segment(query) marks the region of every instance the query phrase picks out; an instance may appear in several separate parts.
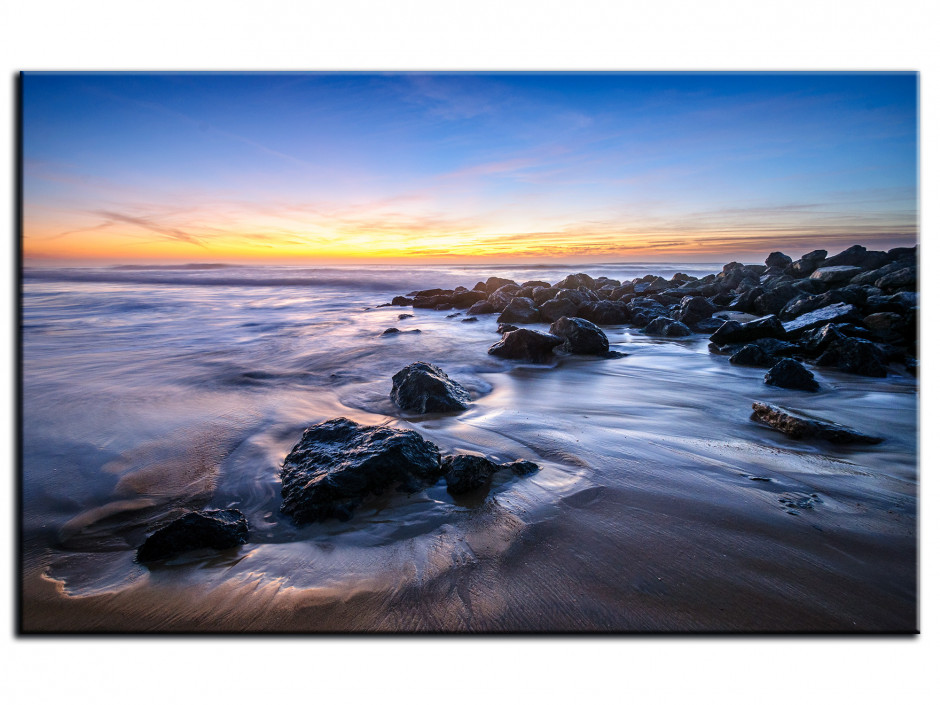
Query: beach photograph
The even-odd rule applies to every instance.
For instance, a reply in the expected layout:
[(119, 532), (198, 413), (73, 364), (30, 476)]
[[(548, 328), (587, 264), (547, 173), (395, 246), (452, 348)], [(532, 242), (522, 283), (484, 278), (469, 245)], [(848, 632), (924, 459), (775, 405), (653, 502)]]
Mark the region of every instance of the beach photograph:
[(19, 369), (19, 630), (24, 634), (913, 634), (919, 631), (918, 569), (919, 331), (918, 73), (911, 71), (229, 71), (24, 71), (18, 78), (20, 120)]

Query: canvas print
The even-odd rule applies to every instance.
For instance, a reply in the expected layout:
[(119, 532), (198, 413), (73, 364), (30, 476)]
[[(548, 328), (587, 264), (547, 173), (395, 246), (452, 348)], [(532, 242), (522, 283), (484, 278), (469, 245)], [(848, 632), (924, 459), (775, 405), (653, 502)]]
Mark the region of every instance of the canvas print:
[(31, 633), (912, 633), (918, 631), (918, 77), (916, 73), (433, 73), (26, 72), (20, 76), (20, 263), (19, 630)]

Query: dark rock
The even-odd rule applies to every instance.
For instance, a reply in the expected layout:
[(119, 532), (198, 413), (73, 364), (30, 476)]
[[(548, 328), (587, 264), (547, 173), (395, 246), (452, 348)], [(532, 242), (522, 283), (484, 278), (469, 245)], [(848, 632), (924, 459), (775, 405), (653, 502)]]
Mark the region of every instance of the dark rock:
[(772, 285), (763, 287), (765, 292), (758, 296), (754, 302), (754, 312), (762, 316), (774, 314), (779, 314), (784, 307), (794, 298), (801, 293), (794, 285), (786, 282), (782, 282), (774, 286)]
[(402, 296), (397, 296), (392, 299), (392, 305), (397, 306), (405, 306), (412, 305), (413, 299)]
[(642, 331), (647, 335), (670, 337), (685, 337), (691, 335), (691, 331), (685, 324), (667, 317), (658, 317), (649, 322)]
[(481, 300), (471, 306), (467, 312), (470, 315), (479, 315), (495, 313), (496, 309), (486, 300)]
[(822, 267), (845, 266), (860, 266), (865, 260), (868, 253), (867, 249), (863, 246), (859, 245), (853, 245), (845, 250), (824, 260), (820, 266)]
[(897, 313), (889, 312), (881, 312), (867, 315), (863, 320), (864, 326), (874, 333), (878, 338), (886, 341), (893, 340), (900, 340), (907, 337), (906, 324), (907, 322), (905, 316)]
[(380, 336), (387, 336), (396, 335), (401, 333), (400, 329), (394, 327), (390, 327), (385, 330)]
[(502, 335), (502, 334), (516, 330), (518, 330), (517, 326), (507, 323), (500, 323), (497, 328), (497, 332)]
[(883, 439), (858, 432), (850, 428), (812, 417), (803, 413), (770, 404), (755, 401), (752, 406), (755, 418), (795, 439), (816, 437), (825, 439), (833, 443), (857, 443), (874, 444), (881, 443)]
[(524, 288), (532, 288), (534, 289), (539, 287), (544, 288), (549, 288), (553, 285), (547, 282), (539, 280), (531, 280), (524, 282), (521, 286)]
[(449, 290), (437, 288), (423, 290), (410, 292), (409, 296), (413, 296), (416, 298), (424, 298), (438, 296), (445, 296), (449, 298), (454, 294), (454, 290)]
[(478, 281), (474, 286), (472, 290), (477, 291), (481, 291), (485, 293), (486, 293), (486, 285), (483, 281)]
[(763, 338), (782, 338), (786, 335), (783, 326), (776, 316), (770, 315), (747, 322), (743, 324), (736, 321), (728, 321), (711, 336), (710, 340), (719, 346), (731, 343), (747, 343)]
[(562, 349), (575, 354), (606, 354), (609, 350), (609, 342), (603, 331), (594, 324), (584, 319), (578, 318), (561, 317), (552, 324), (549, 330), (551, 334), (563, 339)]
[(594, 289), (596, 285), (594, 279), (588, 275), (583, 273), (568, 275), (564, 280), (554, 285), (560, 289), (577, 289), (582, 286), (590, 289)]
[(382, 426), (363, 426), (345, 418), (336, 418), (307, 429), (299, 442), (287, 456), (281, 470), (283, 500), (280, 510), (299, 524), (335, 518), (345, 520), (351, 517), (354, 509), (369, 495), (378, 495), (391, 488), (412, 492), (434, 483), (440, 476), (440, 455), (437, 447), (413, 431), (403, 431)]
[(488, 354), (504, 358), (525, 360), (538, 363), (547, 361), (553, 354), (553, 348), (563, 343), (563, 339), (556, 336), (524, 328), (505, 333), (499, 342), (490, 347)]
[(820, 281), (830, 286), (836, 284), (847, 282), (862, 271), (859, 267), (849, 266), (830, 266), (816, 269), (809, 278)]
[(874, 377), (887, 377), (887, 369), (884, 364), (884, 355), (875, 343), (859, 338), (840, 335), (837, 339), (828, 344), (820, 357), (816, 360), (816, 364), (822, 366), (833, 366), (843, 371), (859, 375)]
[(466, 317), (462, 319), (461, 320), (462, 323), (467, 323), (476, 322), (479, 320), (474, 316), (469, 316), (471, 317)]
[(635, 298), (624, 305), (629, 322), (638, 327), (644, 327), (655, 318), (668, 316), (668, 309), (662, 304), (657, 301), (647, 298)]
[(650, 294), (667, 290), (673, 286), (670, 283), (661, 277), (656, 277), (650, 281), (641, 282), (634, 285), (634, 292), (638, 294)]
[(515, 297), (510, 300), (509, 304), (505, 307), (497, 320), (498, 323), (534, 323), (542, 321), (541, 313), (536, 309), (534, 301), (530, 298), (520, 297)]
[(414, 317), (414, 314), (403, 313), (398, 315), (398, 319), (400, 320), (404, 320), (408, 318)]
[(448, 492), (453, 495), (460, 495), (489, 485), (493, 476), (499, 469), (497, 464), (482, 456), (466, 454), (444, 456), (441, 465), (442, 473), (447, 485)]
[(839, 332), (837, 324), (826, 324), (819, 328), (806, 332), (800, 340), (800, 347), (810, 356), (818, 356), (833, 342), (845, 336)]
[(767, 374), (764, 379), (765, 384), (792, 389), (799, 389), (809, 391), (818, 391), (819, 385), (812, 373), (796, 361), (789, 359), (783, 359), (774, 365)]
[(913, 292), (899, 292), (890, 296), (873, 296), (868, 298), (865, 305), (865, 309), (867, 313), (887, 312), (891, 312), (904, 314), (918, 306), (919, 302), (919, 297), (917, 293)]
[(818, 249), (811, 252), (802, 255), (800, 259), (816, 262), (821, 262), (825, 260), (828, 254), (826, 250)]
[(804, 278), (809, 276), (815, 272), (819, 265), (818, 261), (803, 258), (788, 265), (784, 270), (785, 274), (799, 278)]
[(464, 315), (464, 314), (460, 312), (456, 312), (446, 316), (447, 319), (455, 318)]
[(893, 292), (901, 289), (912, 290), (917, 287), (917, 271), (915, 267), (908, 267), (886, 275), (874, 282), (875, 286), (885, 291)]
[(516, 284), (513, 280), (496, 277), (489, 277), (485, 283), (485, 291), (490, 294), (496, 291), (500, 288), (506, 285), (510, 285), (516, 286)]
[(861, 285), (874, 285), (877, 280), (889, 274), (902, 270), (911, 266), (910, 261), (894, 261), (874, 270), (864, 271), (856, 275), (851, 281), (852, 284)]
[(532, 297), (538, 307), (541, 305), (557, 296), (562, 290), (554, 287), (547, 288), (542, 288), (534, 289)]
[(205, 548), (223, 550), (248, 543), (249, 529), (247, 521), (241, 512), (235, 508), (225, 510), (207, 510), (190, 512), (159, 529), (149, 536), (137, 550), (136, 559), (142, 563), (169, 558), (188, 551)]
[(420, 413), (458, 411), (468, 409), (470, 402), (470, 396), (467, 390), (452, 380), (437, 366), (423, 362), (415, 362), (404, 368), (394, 375), (392, 379), (393, 384), (390, 397), (400, 408)]
[(453, 297), (453, 303), (455, 307), (463, 309), (468, 308), (480, 301), (486, 300), (487, 294), (481, 291), (476, 290), (474, 291), (467, 291), (456, 293)]
[(434, 306), (434, 309), (441, 311), (445, 310), (449, 310), (453, 308), (453, 303), (449, 302), (443, 302), (445, 303), (440, 303)]
[(627, 308), (627, 304), (619, 301), (598, 301), (585, 304), (578, 309), (577, 316), (599, 325), (621, 325), (629, 323), (631, 318)]
[(515, 475), (520, 476), (525, 476), (530, 475), (540, 470), (539, 466), (534, 462), (518, 459), (519, 460), (499, 465), (500, 469), (507, 469)]
[(765, 265), (768, 267), (776, 267), (782, 269), (792, 263), (792, 258), (780, 252), (773, 252), (765, 259)]
[(910, 261), (915, 262), (917, 257), (917, 246), (905, 247), (894, 248), (888, 251), (887, 254), (890, 261)]
[(691, 325), (709, 317), (717, 311), (717, 307), (705, 298), (697, 296), (685, 296), (681, 301), (678, 309), (674, 316), (679, 321), (687, 325)]
[(567, 298), (557, 297), (543, 303), (539, 308), (540, 313), (543, 320), (550, 322), (557, 320), (563, 317), (571, 317), (575, 316), (580, 308), (579, 304), (573, 302)]
[(764, 289), (757, 287), (753, 287), (738, 294), (727, 306), (729, 309), (749, 313), (756, 313), (756, 303), (758, 298), (764, 294)]
[(744, 346), (730, 356), (729, 361), (732, 364), (748, 366), (765, 367), (770, 367), (774, 365), (777, 360), (760, 347), (753, 344), (749, 344)]
[(792, 338), (799, 337), (802, 333), (829, 323), (836, 323), (846, 321), (856, 321), (861, 318), (858, 309), (851, 304), (839, 303), (807, 313), (791, 321), (786, 322), (782, 326), (787, 337)]
[(719, 318), (711, 317), (698, 321), (690, 326), (691, 330), (697, 333), (711, 334), (717, 331), (726, 321)]
[(635, 293), (633, 284), (628, 282), (612, 290), (609, 299), (612, 300), (621, 300), (625, 296), (629, 296)]
[(494, 306), (495, 311), (502, 311), (510, 303), (512, 299), (516, 297), (521, 288), (514, 284), (507, 284), (493, 292), (487, 297), (487, 301)]

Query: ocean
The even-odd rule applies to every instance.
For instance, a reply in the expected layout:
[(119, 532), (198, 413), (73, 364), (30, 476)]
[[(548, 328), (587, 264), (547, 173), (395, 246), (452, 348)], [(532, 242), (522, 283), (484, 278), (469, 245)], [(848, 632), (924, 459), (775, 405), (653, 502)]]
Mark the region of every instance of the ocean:
[[(446, 311), (378, 306), (415, 289), (473, 285), (489, 276), (555, 282), (578, 271), (624, 280), (647, 274), (704, 276), (722, 265), (628, 264), (571, 266), (279, 267), (196, 265), (177, 267), (24, 268), (22, 283), (22, 490), (23, 626), (26, 631), (308, 631), (909, 631), (916, 627), (917, 379), (901, 373), (878, 380), (815, 368), (822, 390), (814, 394), (766, 386), (763, 369), (734, 366), (708, 350), (707, 336), (670, 340), (650, 337), (624, 325), (604, 328), (618, 359), (561, 356), (544, 366), (499, 359), (486, 353), (499, 338), (494, 314), (466, 324)], [(442, 483), (412, 495), (390, 493), (362, 505), (352, 519), (298, 527), (280, 513), (279, 466), (307, 427), (340, 416), (417, 431), (446, 453), (476, 452), (502, 462), (523, 458), (538, 463), (540, 472), (495, 486), (487, 497), (470, 503), (450, 497)], [(151, 569), (134, 562), (134, 551), (154, 525), (183, 509), (240, 508), (250, 524), (250, 542), (236, 551), (185, 557)], [(399, 410), (389, 399), (392, 374), (418, 360), (436, 364), (472, 392), (473, 404), (464, 413), (417, 415)], [(885, 438), (881, 445), (860, 447), (790, 439), (750, 419), (755, 400), (804, 410)], [(389, 326), (405, 332), (382, 337)]]

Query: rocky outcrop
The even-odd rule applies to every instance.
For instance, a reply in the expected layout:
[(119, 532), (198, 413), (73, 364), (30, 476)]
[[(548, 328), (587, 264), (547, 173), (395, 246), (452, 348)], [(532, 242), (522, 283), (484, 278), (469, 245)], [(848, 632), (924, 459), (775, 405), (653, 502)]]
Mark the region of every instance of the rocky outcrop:
[(811, 417), (803, 413), (766, 403), (760, 402), (754, 402), (752, 406), (755, 418), (795, 439), (818, 437), (834, 443), (844, 444), (848, 443), (875, 444), (882, 442), (882, 438), (864, 434), (847, 427)]
[(248, 543), (249, 531), (247, 520), (238, 509), (225, 510), (207, 510), (190, 512), (157, 530), (147, 538), (137, 551), (136, 557), (139, 562), (143, 563), (170, 558), (179, 554), (198, 549), (223, 550)]
[(522, 360), (539, 363), (549, 360), (553, 355), (553, 348), (564, 343), (563, 339), (557, 336), (523, 328), (506, 333), (499, 342), (490, 347), (488, 354), (504, 358)]
[(644, 334), (652, 336), (673, 337), (686, 337), (692, 334), (690, 329), (684, 324), (679, 321), (664, 317), (658, 317), (649, 322), (643, 330)]
[(380, 494), (390, 489), (412, 492), (435, 482), (440, 477), (440, 454), (437, 447), (413, 431), (404, 431), (382, 426), (364, 426), (345, 418), (337, 418), (309, 427), (284, 461), (280, 475), (282, 483), (282, 502), (280, 510), (299, 524), (335, 519), (347, 520), (367, 496)]
[(819, 390), (819, 385), (812, 373), (799, 363), (791, 359), (783, 359), (776, 363), (765, 376), (764, 380), (765, 384), (785, 388), (809, 391), (815, 391)]
[(414, 362), (393, 375), (390, 397), (400, 408), (421, 413), (459, 411), (467, 409), (470, 403), (470, 396), (468, 391), (450, 378), (440, 367), (424, 362)]
[(549, 333), (563, 339), (562, 349), (575, 354), (598, 355), (603, 355), (609, 352), (609, 340), (599, 327), (587, 320), (575, 317), (561, 317), (550, 326)]

